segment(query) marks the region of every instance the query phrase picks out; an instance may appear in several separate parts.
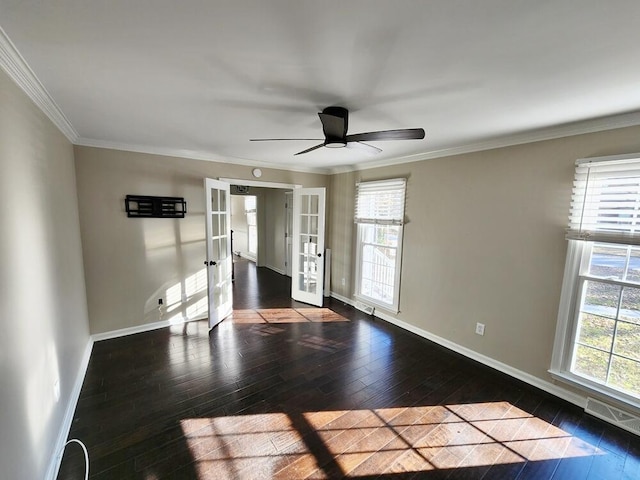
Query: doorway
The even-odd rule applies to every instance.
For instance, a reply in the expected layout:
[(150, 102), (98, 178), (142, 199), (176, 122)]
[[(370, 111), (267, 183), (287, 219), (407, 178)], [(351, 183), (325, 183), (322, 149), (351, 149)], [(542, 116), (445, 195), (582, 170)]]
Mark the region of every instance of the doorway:
[(234, 193), (238, 190), (232, 186), (231, 191), (231, 219), (232, 241), (232, 252), (234, 256), (245, 258), (256, 263), (258, 252), (258, 235), (257, 212), (257, 195), (251, 195)]
[[(255, 280), (266, 281), (272, 286), (276, 286), (284, 291), (276, 293), (272, 288), (269, 294), (281, 298), (290, 298), (291, 252), (292, 190), (302, 187), (300, 185), (227, 178), (220, 178), (231, 185), (231, 194), (233, 237), (233, 257), (239, 270), (253, 272), (248, 275), (240, 274), (235, 276), (234, 290), (238, 291), (241, 298), (246, 294), (245, 288), (256, 290)], [(255, 234), (255, 253), (249, 251), (250, 228)], [(255, 198), (255, 204), (250, 200), (244, 200), (250, 197)], [(245, 302), (239, 299), (238, 307)], [(251, 215), (253, 209), (256, 215)], [(249, 261), (249, 266), (245, 265)]]
[[(290, 294), (293, 299), (322, 307), (323, 301), (322, 293), (324, 262), (324, 216), (325, 188), (303, 188), (298, 185), (282, 184), (238, 179), (220, 178), (219, 181), (227, 184), (229, 189), (239, 191), (246, 196), (256, 195), (255, 202), (244, 200), (243, 212), (245, 216), (254, 212), (256, 217), (254, 222), (256, 243), (256, 267), (265, 267), (280, 274), (290, 282), (291, 286)], [(247, 253), (249, 250), (249, 222), (247, 222)], [(287, 194), (292, 192), (291, 201), (287, 202)], [(296, 279), (287, 279), (287, 273), (291, 274)], [(292, 203), (293, 210), (289, 216), (289, 207)], [(288, 242), (291, 246), (290, 253), (287, 248)], [(239, 249), (234, 246), (234, 254)], [(285, 239), (290, 238), (290, 243)]]

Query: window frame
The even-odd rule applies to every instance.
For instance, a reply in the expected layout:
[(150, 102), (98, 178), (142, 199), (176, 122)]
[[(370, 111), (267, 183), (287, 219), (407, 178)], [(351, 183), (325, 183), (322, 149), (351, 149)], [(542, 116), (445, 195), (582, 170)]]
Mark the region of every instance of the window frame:
[[(355, 216), (356, 236), (356, 247), (355, 290), (354, 297), (358, 300), (384, 310), (394, 313), (399, 313), (399, 304), (402, 261), (402, 250), (404, 234), (404, 216), (406, 201), (407, 181), (403, 178), (397, 178), (373, 181), (363, 181), (358, 184), (356, 190), (356, 212)], [(371, 242), (364, 242), (364, 229), (369, 226), (374, 228), (378, 226), (383, 227), (394, 227), (398, 229), (397, 241), (395, 247), (384, 246), (388, 248), (394, 248), (396, 252), (394, 268), (393, 299), (392, 303), (386, 303), (374, 297), (361, 293), (364, 256), (363, 255), (364, 247)], [(363, 219), (359, 219), (359, 208), (358, 204), (360, 187), (365, 186), (366, 193), (371, 193), (370, 188), (379, 187), (381, 193), (391, 186), (401, 184), (402, 193), (401, 212), (397, 211), (398, 219), (385, 216), (390, 212), (383, 209), (381, 215), (378, 219), (368, 218), (366, 214)], [(369, 215), (373, 212), (367, 209)]]
[(640, 399), (626, 393), (572, 372), (571, 370), (574, 347), (578, 333), (578, 328), (582, 294), (585, 282), (589, 280), (591, 276), (583, 274), (588, 265), (593, 242), (569, 240), (560, 305), (551, 365), (549, 372), (554, 378), (580, 388), (588, 392), (603, 396), (636, 410), (640, 412)]
[[(588, 234), (582, 237), (575, 234), (575, 218), (572, 217), (567, 233), (568, 245), (552, 357), (549, 373), (555, 379), (599, 397), (604, 397), (613, 402), (624, 406), (636, 412), (640, 412), (640, 399), (635, 396), (571, 371), (576, 341), (579, 334), (580, 314), (584, 296), (583, 292), (588, 281), (600, 281), (599, 277), (589, 273), (592, 249), (596, 243), (617, 245), (627, 247), (637, 247), (639, 243), (637, 238), (593, 238)], [(640, 163), (640, 154), (606, 157), (578, 160), (576, 169), (588, 162), (625, 162), (636, 160)], [(623, 280), (606, 280), (602, 283), (612, 283), (617, 285), (638, 288), (637, 284)], [(572, 215), (575, 197), (572, 201)]]
[[(254, 257), (257, 256), (258, 251), (257, 210), (257, 196), (253, 195), (249, 195), (244, 197), (244, 209), (247, 227), (247, 252)], [(252, 230), (255, 234), (255, 251), (251, 250), (252, 240)], [(248, 204), (251, 198), (254, 204), (252, 209)], [(251, 214), (252, 221), (249, 220)]]
[(364, 246), (370, 244), (363, 241), (363, 229), (367, 227), (376, 227), (376, 224), (364, 223), (356, 223), (357, 233), (356, 273), (355, 298), (375, 306), (395, 313), (399, 313), (399, 300), (402, 256), (402, 244), (404, 225), (381, 225), (384, 226), (393, 226), (398, 228), (398, 238), (396, 247), (392, 247), (384, 246), (387, 248), (396, 248), (396, 256), (394, 269), (393, 301), (391, 304), (383, 302), (373, 297), (361, 293), (362, 280), (363, 252)]

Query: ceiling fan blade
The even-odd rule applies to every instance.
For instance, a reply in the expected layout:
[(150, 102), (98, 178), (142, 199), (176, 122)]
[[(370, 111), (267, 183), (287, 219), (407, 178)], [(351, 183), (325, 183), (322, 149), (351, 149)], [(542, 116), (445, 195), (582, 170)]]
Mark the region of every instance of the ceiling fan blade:
[(348, 142), (346, 145), (347, 148), (356, 149), (360, 150), (369, 154), (376, 154), (380, 153), (383, 149), (361, 142)]
[(423, 139), (425, 136), (425, 131), (421, 128), (417, 128), (413, 129), (405, 129), (370, 132), (349, 135), (344, 139), (348, 142), (372, 141), (389, 140), (398, 140), (419, 139)]
[(271, 138), (267, 139), (250, 139), (249, 141), (255, 142), (264, 141), (321, 141), (324, 139), (312, 138)]
[(311, 152), (311, 151), (315, 150), (324, 146), (324, 144), (323, 143), (309, 148), (300, 152), (299, 152), (294, 155), (299, 155)]

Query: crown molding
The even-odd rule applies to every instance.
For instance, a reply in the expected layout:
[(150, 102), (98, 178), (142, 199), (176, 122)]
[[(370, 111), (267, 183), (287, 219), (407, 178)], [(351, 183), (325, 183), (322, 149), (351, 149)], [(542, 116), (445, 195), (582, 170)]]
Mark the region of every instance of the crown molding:
[(337, 174), (383, 167), (519, 145), (523, 144), (640, 125), (640, 112), (634, 112), (569, 123), (497, 137), (492, 139), (454, 147), (428, 151), (401, 157), (357, 164), (323, 168), (302, 167), (295, 165), (264, 162), (232, 157), (224, 157), (208, 152), (158, 147), (90, 139), (80, 137), (73, 126), (39, 80), (3, 29), (0, 26), (0, 66), (9, 76), (49, 118), (67, 138), (72, 143), (76, 145), (167, 156), (232, 164), (317, 174)]
[(68, 139), (71, 143), (75, 143), (79, 135), (50, 95), (1, 27), (0, 28), (0, 66), (9, 76), (27, 95), (48, 117)]
[(123, 144), (115, 142), (101, 141), (83, 138), (77, 138), (74, 143), (78, 145), (168, 156), (233, 164), (317, 174), (338, 174), (403, 164), (426, 160), (477, 152), (579, 135), (636, 126), (640, 126), (640, 112), (631, 112), (623, 114), (570, 123), (493, 138), (488, 140), (455, 147), (429, 151), (396, 158), (351, 165), (322, 168), (303, 167), (248, 160), (240, 158), (223, 158), (211, 153), (186, 150)]
[(330, 169), (331, 174), (345, 173), (414, 162), (476, 152), (549, 140), (622, 128), (640, 126), (640, 112), (632, 112), (623, 114), (570, 123), (499, 137), (484, 141), (455, 147), (425, 152), (397, 158), (370, 162), (357, 165), (338, 167)]
[(154, 147), (142, 145), (89, 139), (82, 137), (78, 137), (74, 143), (75, 145), (82, 146), (148, 154), (214, 162), (252, 167), (275, 169), (305, 173), (325, 174), (331, 174), (330, 168), (322, 168), (302, 167), (294, 165), (257, 161), (234, 157), (223, 157), (214, 153), (184, 149), (177, 149), (161, 147)]

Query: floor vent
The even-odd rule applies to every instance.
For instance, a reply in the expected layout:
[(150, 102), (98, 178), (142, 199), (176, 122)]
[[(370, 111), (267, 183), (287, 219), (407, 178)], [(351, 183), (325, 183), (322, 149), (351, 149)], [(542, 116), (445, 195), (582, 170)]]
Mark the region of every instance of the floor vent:
[(356, 301), (355, 306), (357, 309), (369, 315), (373, 315), (375, 310), (376, 309), (372, 306), (371, 306), (359, 301)]
[(601, 419), (640, 436), (640, 417), (634, 415), (602, 402), (589, 397), (586, 404), (585, 411), (590, 414)]

